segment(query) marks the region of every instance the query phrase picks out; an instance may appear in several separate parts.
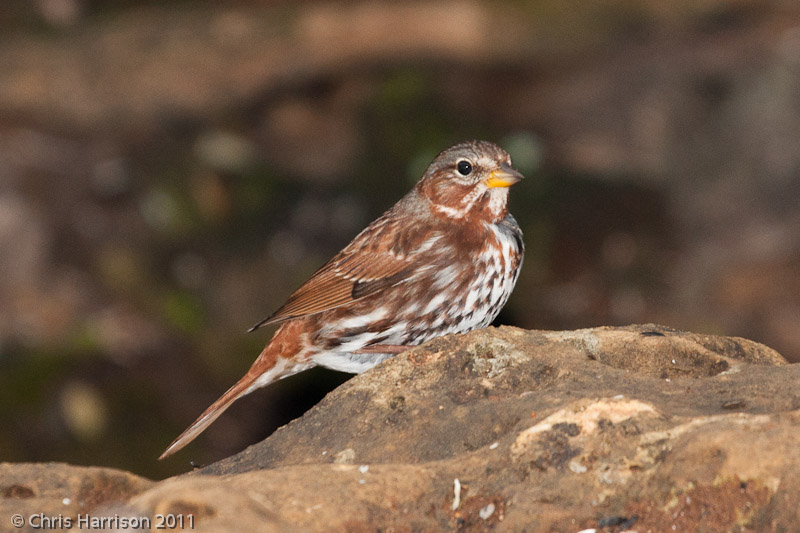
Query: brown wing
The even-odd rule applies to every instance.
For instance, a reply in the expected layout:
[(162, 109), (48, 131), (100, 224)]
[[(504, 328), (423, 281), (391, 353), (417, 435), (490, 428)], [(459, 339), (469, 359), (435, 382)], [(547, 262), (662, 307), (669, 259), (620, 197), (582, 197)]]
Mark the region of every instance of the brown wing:
[(348, 246), (322, 267), (305, 283), (290, 296), (284, 305), (269, 317), (252, 327), (252, 331), (262, 326), (290, 319), (314, 314), (342, 306), (400, 283), (407, 278), (414, 269), (420, 250), (425, 249), (424, 244), (430, 235), (424, 232), (393, 231), (398, 225), (379, 220), (355, 238)]

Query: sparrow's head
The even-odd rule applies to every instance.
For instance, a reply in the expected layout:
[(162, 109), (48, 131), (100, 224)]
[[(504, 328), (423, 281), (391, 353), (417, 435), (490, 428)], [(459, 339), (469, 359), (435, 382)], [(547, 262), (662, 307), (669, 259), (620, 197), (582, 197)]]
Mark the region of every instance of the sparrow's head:
[(433, 214), (457, 219), (478, 217), (495, 222), (507, 216), (508, 188), (522, 179), (522, 175), (513, 168), (509, 154), (495, 144), (484, 141), (470, 141), (455, 145), (441, 152), (431, 163), (417, 186), (421, 194), (431, 202)]

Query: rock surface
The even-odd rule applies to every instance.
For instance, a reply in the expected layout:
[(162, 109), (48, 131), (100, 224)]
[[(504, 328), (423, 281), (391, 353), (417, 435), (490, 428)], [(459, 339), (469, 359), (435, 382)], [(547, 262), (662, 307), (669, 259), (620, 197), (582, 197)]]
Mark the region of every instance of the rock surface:
[(557, 332), (527, 331), (506, 327), (441, 338), (401, 355), (345, 383), (305, 415), (244, 452), (191, 473), (155, 483), (120, 471), (45, 464), (5, 464), (0, 470), (3, 517), (16, 513), (140, 517), (193, 514), (195, 529), (202, 531), (377, 531), (497, 530), (502, 531), (578, 531), (582, 529), (656, 531), (784, 531), (800, 523), (800, 449), (795, 442), (800, 430), (800, 365), (789, 365), (772, 349), (745, 339), (684, 333), (656, 325)]

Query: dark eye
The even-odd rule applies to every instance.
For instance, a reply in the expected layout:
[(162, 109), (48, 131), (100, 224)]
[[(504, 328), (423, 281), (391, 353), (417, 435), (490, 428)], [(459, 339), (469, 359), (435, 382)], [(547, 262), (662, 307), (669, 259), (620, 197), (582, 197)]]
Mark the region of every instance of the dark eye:
[(457, 167), (458, 172), (462, 175), (465, 176), (469, 175), (473, 169), (471, 163), (465, 160), (463, 160), (458, 162)]

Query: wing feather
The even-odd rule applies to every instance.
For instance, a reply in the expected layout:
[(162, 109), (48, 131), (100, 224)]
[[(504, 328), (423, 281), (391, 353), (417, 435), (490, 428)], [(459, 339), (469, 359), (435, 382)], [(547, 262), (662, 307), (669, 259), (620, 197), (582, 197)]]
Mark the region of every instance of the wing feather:
[[(293, 293), (277, 311), (251, 328), (250, 332), (262, 326), (317, 313), (347, 305), (359, 299), (379, 292), (404, 281), (412, 273), (421, 253), (432, 246), (424, 244), (431, 236), (423, 231), (412, 237), (395, 225), (376, 225), (360, 234), (344, 249), (316, 272), (312, 277)], [(397, 249), (402, 241), (404, 249)], [(389, 245), (379, 246), (388, 241)]]

